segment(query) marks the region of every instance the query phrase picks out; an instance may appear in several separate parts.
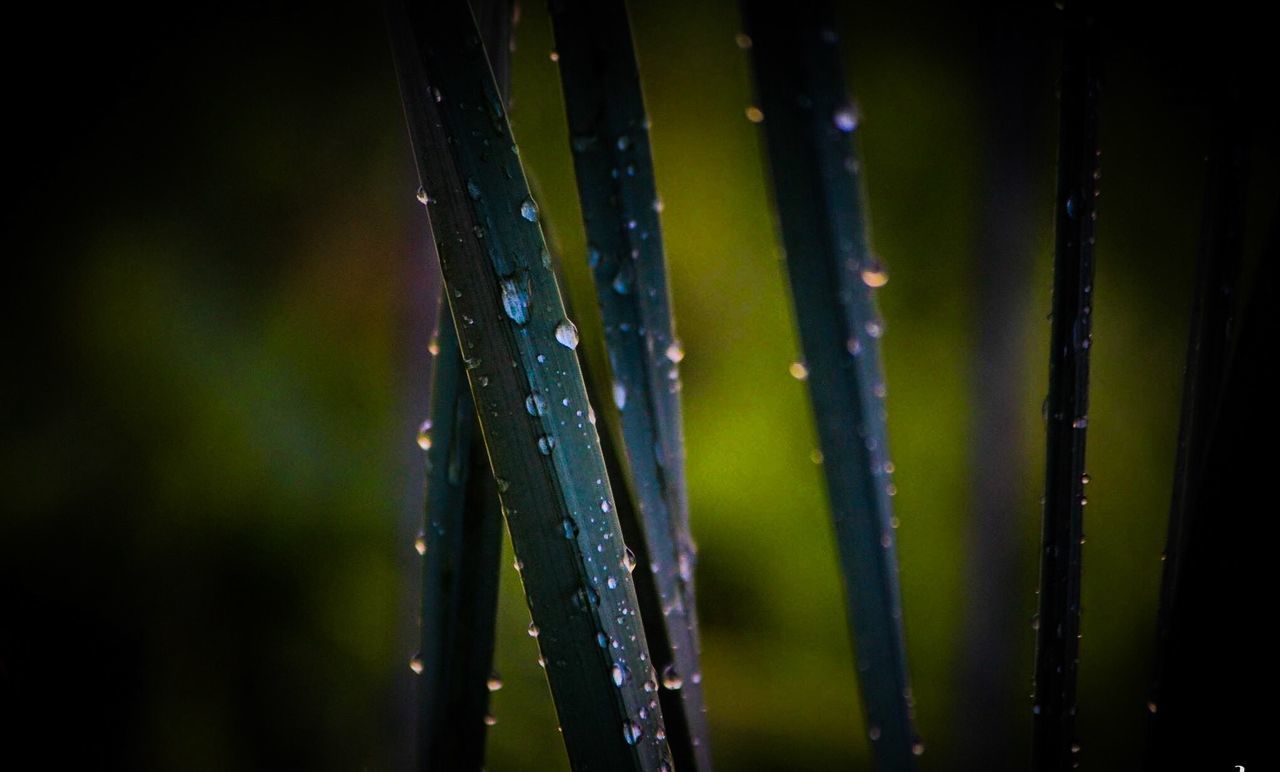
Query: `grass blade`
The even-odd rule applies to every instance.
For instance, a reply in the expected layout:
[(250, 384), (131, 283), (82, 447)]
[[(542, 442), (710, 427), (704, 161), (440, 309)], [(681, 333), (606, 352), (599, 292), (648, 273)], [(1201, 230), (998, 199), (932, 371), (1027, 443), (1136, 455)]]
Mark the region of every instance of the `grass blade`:
[[(478, 436), (474, 409), (448, 303), (441, 298), (436, 336), (432, 350), (437, 357), (432, 371), (430, 415), (418, 438), (427, 451), (426, 522), (417, 546), (423, 555), (420, 650), (412, 665), (420, 675), (418, 687), (418, 768), (425, 770), (479, 769), (483, 767), (493, 657), (502, 533), (500, 505), (483, 444), (472, 440)], [(512, 15), (511, 0), (481, 0), (474, 5), (488, 50), (503, 54), (494, 58), (495, 75), (505, 100), (509, 81), (509, 44)]]
[(1046, 473), (1035, 673), (1032, 749), (1034, 770), (1066, 770), (1072, 768), (1076, 739), (1074, 735), (1080, 620), (1081, 563), (1086, 476), (1085, 453), (1088, 417), (1088, 387), (1098, 166), (1096, 45), (1093, 19), (1081, 3), (1068, 2), (1062, 13), (1065, 30), (1060, 95), (1058, 175), (1055, 220), (1055, 252), (1047, 425)]
[(571, 764), (577, 769), (653, 770), (670, 761), (659, 705), (645, 686), (654, 679), (604, 463), (576, 353), (577, 332), (568, 318), (497, 88), (466, 2), (454, 1), (410, 6), (393, 1), (390, 19), (393, 46), (413, 147), (427, 195), (448, 297), (480, 423), (522, 574), (526, 594)]
[(418, 441), (428, 447), (427, 522), (418, 547), (423, 551), (422, 646), (412, 665), (420, 674), (419, 693), (418, 768), (427, 770), (478, 769), (483, 766), (489, 678), (492, 668), (502, 529), (496, 490), (481, 443), (473, 442), (475, 415), (453, 324), (446, 304), (442, 309), (433, 379), (430, 425), (425, 425)]
[[(1212, 110), (1215, 124), (1208, 160), (1208, 173), (1184, 379), (1184, 389), (1159, 607), (1153, 683), (1148, 704), (1150, 713), (1146, 769), (1165, 769), (1183, 762), (1187, 749), (1188, 724), (1198, 733), (1206, 728), (1186, 699), (1186, 652), (1196, 649), (1195, 635), (1187, 632), (1188, 617), (1195, 614), (1193, 586), (1190, 599), (1184, 587), (1188, 565), (1221, 543), (1210, 535), (1212, 516), (1223, 509), (1221, 466), (1234, 450), (1214, 443), (1239, 436), (1239, 431), (1226, 434), (1221, 430), (1225, 394), (1231, 382), (1232, 335), (1241, 321), (1237, 317), (1243, 256), (1246, 180), (1246, 136), (1238, 120), (1238, 104), (1218, 105)], [(1214, 701), (1210, 710), (1220, 714), (1226, 704)], [(1238, 746), (1223, 743), (1222, 747), (1238, 753)]]
[(641, 567), (635, 577), (655, 667), (663, 675), (660, 696), (674, 759), (680, 769), (710, 769), (709, 744), (700, 679), (699, 648), (692, 581), (694, 550), (689, 528), (678, 370), (682, 352), (672, 317), (646, 113), (626, 9), (622, 0), (568, 0), (552, 3), (552, 18), (591, 266), (603, 319), (612, 377), (611, 393), (618, 411), (627, 475), (640, 517), (628, 539)]
[(886, 770), (912, 769), (921, 747), (914, 732), (892, 520), (892, 491), (879, 348), (882, 326), (871, 287), (883, 284), (884, 272), (870, 251), (855, 148), (851, 137), (858, 119), (845, 90), (830, 8), (823, 4), (780, 4), (766, 0), (747, 0), (743, 4), (781, 232), (833, 514), (861, 693), (877, 767)]

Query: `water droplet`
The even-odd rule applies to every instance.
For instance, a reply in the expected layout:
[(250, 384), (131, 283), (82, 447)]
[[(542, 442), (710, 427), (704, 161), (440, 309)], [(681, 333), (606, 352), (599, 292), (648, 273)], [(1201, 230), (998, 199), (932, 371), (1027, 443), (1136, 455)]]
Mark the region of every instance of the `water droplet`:
[(427, 551), (427, 543), (424, 534), (420, 534), (415, 539), (414, 546), (418, 555), (425, 555)]
[(509, 481), (501, 477), (495, 477), (495, 482), (500, 493), (504, 493), (508, 491), (510, 487)]
[(608, 637), (604, 632), (599, 632), (596, 636), (597, 645), (601, 648), (607, 648), (608, 644)]
[(579, 334), (577, 329), (573, 322), (567, 319), (563, 319), (555, 329), (554, 334), (558, 342), (570, 349), (576, 349), (579, 342)]
[(740, 49), (746, 50), (752, 48), (752, 40), (750, 36), (744, 33), (740, 32), (735, 35), (735, 42)]
[(912, 744), (912, 751), (913, 755), (918, 756), (924, 755), (925, 748), (924, 744), (918, 741)]
[(1090, 475), (1088, 473), (1084, 473), (1081, 477), (1081, 483), (1086, 485), (1090, 483), (1091, 479)]
[(428, 351), (431, 356), (438, 356), (440, 352), (440, 346), (438, 336), (433, 335), (428, 345)]
[(536, 203), (530, 198), (526, 198), (520, 208), (520, 213), (523, 218), (531, 222), (537, 222), (538, 218), (538, 209)]
[(681, 341), (675, 338), (668, 346), (665, 351), (665, 355), (670, 362), (679, 363), (685, 358), (685, 352)]
[(867, 265), (863, 267), (860, 273), (862, 281), (869, 287), (876, 288), (884, 286), (888, 281), (888, 275), (882, 264), (878, 259), (872, 258)]
[(557, 51), (553, 50), (549, 52), (549, 59), (553, 62), (558, 62), (560, 57)]
[(876, 741), (880, 738), (881, 732), (880, 728), (877, 726), (871, 726), (868, 731), (869, 740)]
[(835, 111), (832, 118), (834, 124), (837, 129), (844, 133), (851, 133), (859, 126), (860, 117), (857, 108), (852, 105), (844, 105)]
[(632, 279), (627, 267), (625, 266), (616, 274), (611, 286), (615, 293), (622, 295), (630, 294), (632, 283)]
[(629, 573), (633, 572), (637, 564), (636, 558), (634, 552), (629, 548), (625, 548), (624, 555), (621, 565)]
[(1158, 712), (1158, 705), (1153, 701), (1149, 701), (1147, 704), (1147, 708), (1150, 713), (1154, 714)]
[(432, 423), (429, 418), (420, 425), (416, 440), (419, 447), (424, 451), (429, 450), (432, 446), (432, 440), (430, 435), (430, 431), (432, 427)]
[(622, 729), (624, 738), (628, 745), (636, 745), (643, 736), (643, 727), (639, 724), (627, 718), (623, 723)]
[(490, 692), (495, 692), (501, 690), (503, 686), (503, 682), (501, 678), (497, 673), (492, 673), (487, 682), (487, 687)]
[(816, 465), (821, 465), (824, 461), (824, 455), (820, 449), (812, 449), (809, 455), (810, 461)]
[(431, 200), (427, 194), (424, 188), (420, 186), (417, 191), (416, 197), (419, 202), (424, 205), (428, 204)]
[(789, 367), (789, 372), (791, 376), (797, 380), (803, 381), (807, 379), (809, 372), (806, 365), (800, 361), (794, 361)]
[(676, 671), (673, 664), (669, 664), (662, 670), (662, 685), (669, 690), (675, 691), (681, 689), (683, 685), (683, 680)]
[(484, 724), (487, 726), (495, 726), (498, 722), (497, 718), (490, 714), (484, 717)]
[(424, 662), (419, 656), (415, 656), (409, 660), (409, 666), (412, 672), (416, 674), (421, 674), (424, 669)]
[(862, 350), (862, 345), (860, 339), (856, 336), (850, 336), (846, 342), (846, 350), (852, 355), (857, 356), (861, 354)]
[(468, 180), (466, 184), (468, 195), (474, 200), (479, 200), (482, 195), (480, 188), (473, 180)]
[(1066, 212), (1071, 219), (1075, 219), (1077, 214), (1077, 208), (1075, 196), (1072, 196), (1067, 199), (1065, 206)]
[(555, 438), (549, 435), (544, 435), (538, 439), (538, 447), (540, 452), (544, 455), (550, 455), (556, 444)]
[(600, 503), (600, 508), (603, 513), (607, 513), (611, 511), (611, 506), (608, 500), (602, 500)]
[(757, 106), (750, 106), (746, 109), (745, 113), (748, 120), (753, 123), (761, 123), (764, 119), (764, 114)]
[(527, 412), (532, 416), (541, 416), (546, 414), (546, 400), (540, 393), (535, 391), (528, 396), (525, 403)]
[(622, 660), (618, 660), (612, 665), (611, 672), (612, 679), (616, 687), (621, 687), (630, 681), (631, 676), (630, 671), (627, 666)]
[(880, 338), (884, 331), (883, 321), (879, 320), (871, 320), (865, 323), (865, 328), (868, 335), (873, 338)]
[(538, 627), (535, 623), (531, 622), (528, 627), (528, 634), (530, 637), (537, 638), (540, 632)]
[(607, 580), (606, 584), (609, 589), (616, 589), (618, 585), (617, 577), (610, 576)]
[(562, 520), (562, 526), (564, 534), (567, 539), (573, 539), (579, 534), (579, 528), (572, 518), (567, 517)]
[(502, 279), (501, 286), (501, 295), (503, 307), (507, 316), (519, 325), (524, 325), (528, 319), (528, 310), (529, 298), (527, 290), (519, 285), (514, 278)]
[(1083, 429), (1087, 427), (1088, 421), (1087, 417), (1081, 417), (1074, 420), (1072, 424), (1072, 428), (1079, 429)]
[(614, 382), (612, 389), (613, 397), (615, 404), (619, 410), (625, 409), (627, 398), (627, 390), (625, 385), (620, 382)]

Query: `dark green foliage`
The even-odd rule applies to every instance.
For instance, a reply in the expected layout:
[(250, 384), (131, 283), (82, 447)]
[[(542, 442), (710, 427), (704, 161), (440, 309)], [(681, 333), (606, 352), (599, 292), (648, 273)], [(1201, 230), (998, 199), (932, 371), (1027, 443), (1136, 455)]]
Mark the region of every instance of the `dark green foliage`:
[(420, 769), (480, 769), (484, 759), (485, 720), (489, 698), (487, 683), (492, 667), (502, 528), (497, 494), (481, 442), (474, 442), (474, 406), (468, 387), (448, 305), (442, 306), (432, 387), (431, 425), (419, 435), (420, 444), (429, 442), (427, 475), (426, 524), (420, 543), (423, 548), (422, 645), (413, 669), (420, 671), (418, 744)]
[[(682, 351), (672, 320), (647, 120), (625, 6), (620, 0), (552, 2), (552, 16), (591, 267), (602, 313), (612, 378), (611, 393), (618, 411), (627, 475), (637, 505), (619, 513), (639, 566), (635, 578), (655, 667), (663, 675), (662, 704), (673, 754), (681, 769), (710, 769), (709, 745), (700, 680), (699, 647), (693, 590), (694, 549), (689, 530), (678, 369)], [(639, 521), (628, 523), (627, 514), (639, 514)]]
[(1080, 3), (1068, 3), (1062, 14), (1065, 31), (1060, 94), (1060, 115), (1049, 392), (1046, 403), (1047, 449), (1033, 718), (1033, 767), (1038, 770), (1066, 770), (1072, 768), (1077, 746), (1075, 734), (1076, 692), (1080, 623), (1081, 563), (1086, 482), (1085, 452), (1088, 417), (1088, 385), (1093, 295), (1094, 241), (1098, 171), (1096, 43), (1092, 17)]
[(1274, 376), (1270, 373), (1275, 341), (1276, 265), (1280, 258), (1280, 220), (1275, 221), (1265, 253), (1246, 259), (1245, 236), (1249, 134), (1238, 97), (1215, 100), (1201, 238), (1184, 380), (1183, 402), (1159, 612), (1145, 764), (1145, 769), (1200, 768), (1222, 758), (1250, 769), (1261, 763), (1268, 744), (1269, 693), (1262, 687), (1256, 664), (1269, 655), (1268, 615), (1257, 614), (1257, 590), (1270, 584), (1271, 547), (1251, 517), (1274, 468), (1273, 455), (1264, 450), (1276, 435), (1274, 411), (1259, 409), (1274, 393)]
[(879, 344), (883, 328), (871, 287), (883, 284), (883, 269), (870, 251), (857, 155), (852, 138), (859, 117), (846, 92), (830, 9), (823, 4), (785, 5), (759, 0), (746, 0), (744, 7), (778, 216), (821, 447), (839, 551), (862, 698), (878, 767), (887, 770), (911, 769), (920, 746), (914, 732), (893, 531), (891, 465), (887, 441)]
[(571, 763), (578, 769), (657, 769), (669, 760), (655, 682), (606, 471), (576, 353), (577, 331), (568, 319), (497, 87), (465, 1), (412, 6), (393, 3), (390, 27), (410, 133), (426, 194), (449, 301), (470, 385), (525, 587), (526, 594)]
[[(426, 770), (480, 769), (484, 765), (490, 677), (492, 673), (502, 527), (499, 501), (483, 444), (478, 441), (475, 413), (448, 303), (440, 297), (431, 386), (432, 401), (429, 422), (420, 432), (419, 443), (427, 446), (427, 489), (425, 526), (418, 543), (424, 554), (421, 609), (422, 641), (412, 667), (419, 672), (418, 768)], [(508, 42), (511, 32), (511, 4), (506, 0), (482, 0), (474, 5), (501, 92), (507, 94), (509, 78)]]

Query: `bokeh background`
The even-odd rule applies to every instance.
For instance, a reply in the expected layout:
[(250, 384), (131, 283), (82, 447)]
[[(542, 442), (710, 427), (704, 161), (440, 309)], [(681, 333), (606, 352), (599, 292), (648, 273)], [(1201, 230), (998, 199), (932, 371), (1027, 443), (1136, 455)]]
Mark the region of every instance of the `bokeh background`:
[[(33, 10), (12, 25), (4, 71), (11, 100), (5, 298), (0, 563), (0, 754), (130, 769), (406, 769), (410, 763), (417, 559), (411, 544), (422, 514), (422, 459), (413, 438), (425, 411), (438, 282), (379, 9), (232, 5), (219, 8)], [(857, 103), (874, 242), (892, 277), (880, 294), (908, 645), (926, 769), (1021, 767), (1027, 756), (1050, 292), (1054, 149), (1054, 11), (876, 0), (841, 5), (841, 36)], [(787, 375), (798, 346), (767, 196), (758, 130), (744, 116), (753, 96), (733, 2), (632, 2), (632, 16), (648, 105), (678, 326), (688, 354), (683, 367), (691, 515), (698, 544), (705, 689), (721, 769), (861, 769), (870, 767), (805, 385)], [(1197, 17), (1115, 10), (1107, 33), (1092, 395), (1080, 711), (1083, 758), (1097, 769), (1131, 768), (1140, 755), (1203, 185), (1206, 133), (1219, 44), (1237, 40), (1249, 63), (1259, 31), (1229, 8)], [(603, 368), (549, 23), (542, 4), (523, 3), (514, 62), (513, 127), (567, 271), (589, 358)], [(506, 687), (495, 695), (489, 769), (563, 769), (565, 758), (516, 574), (504, 558), (497, 663)], [(1248, 243), (1257, 245), (1276, 202), (1274, 148), (1258, 142)], [(1274, 121), (1257, 115), (1258, 137), (1273, 136)]]

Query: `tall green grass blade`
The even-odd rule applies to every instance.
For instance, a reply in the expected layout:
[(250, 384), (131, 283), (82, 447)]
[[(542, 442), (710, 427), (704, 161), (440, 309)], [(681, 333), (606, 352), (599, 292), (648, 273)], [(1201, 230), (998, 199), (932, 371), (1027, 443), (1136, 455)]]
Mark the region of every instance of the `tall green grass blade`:
[[(1238, 299), (1243, 257), (1247, 144), (1236, 104), (1215, 104), (1212, 111), (1214, 126), (1209, 155), (1201, 239), (1198, 257), (1183, 387), (1183, 398), (1158, 616), (1153, 685), (1150, 694), (1146, 769), (1166, 769), (1181, 762), (1186, 749), (1186, 705), (1179, 705), (1179, 677), (1187, 641), (1188, 603), (1183, 585), (1186, 564), (1193, 559), (1193, 541), (1203, 549), (1206, 531), (1223, 503), (1210, 454), (1225, 437), (1220, 428), (1226, 391), (1231, 378), (1229, 371), (1234, 333), (1238, 326)], [(1219, 446), (1216, 455), (1219, 459), (1231, 452)], [(1221, 712), (1226, 706), (1214, 705), (1212, 711)]]
[[(474, 409), (448, 303), (442, 297), (433, 351), (436, 356), (431, 383), (432, 404), (429, 417), (418, 438), (427, 451), (426, 523), (417, 545), (423, 556), (420, 649), (411, 666), (419, 672), (417, 749), (419, 770), (478, 770), (483, 767), (494, 647), (502, 526), (499, 501), (483, 444), (472, 440), (478, 436)], [(494, 51), (494, 72), (505, 101), (508, 90), (512, 5), (510, 0), (479, 0), (473, 4), (489, 51)]]
[(1068, 2), (1063, 10), (1064, 35), (1060, 93), (1058, 172), (1055, 220), (1055, 253), (1047, 412), (1046, 485), (1045, 490), (1034, 693), (1032, 751), (1034, 770), (1066, 770), (1072, 768), (1077, 743), (1075, 736), (1076, 692), (1080, 623), (1081, 561), (1086, 482), (1085, 453), (1088, 418), (1088, 387), (1094, 268), (1094, 239), (1098, 172), (1096, 43), (1093, 18), (1083, 3)]
[(565, 309), (496, 84), (466, 2), (458, 0), (409, 7), (392, 0), (390, 18), (393, 47), (413, 147), (427, 195), (447, 293), (481, 427), (522, 575), (527, 599), (571, 763), (576, 769), (655, 770), (670, 760), (648, 652), (615, 507), (575, 349), (579, 337)]
[(700, 679), (699, 648), (693, 590), (694, 549), (689, 529), (678, 371), (682, 350), (674, 330), (646, 114), (626, 7), (620, 0), (563, 0), (550, 4), (581, 205), (589, 244), (589, 258), (603, 320), (612, 378), (610, 393), (618, 411), (627, 475), (640, 517), (628, 539), (641, 567), (635, 576), (655, 668), (662, 674), (661, 700), (670, 743), (678, 769), (710, 769), (709, 743)]
[(487, 684), (492, 669), (502, 527), (496, 490), (481, 443), (475, 441), (475, 411), (447, 304), (441, 314), (429, 425), (424, 425), (418, 441), (428, 447), (427, 520), (418, 548), (423, 551), (422, 646), (412, 665), (419, 674), (418, 768), (426, 770), (480, 769), (483, 765), (489, 690)]
[(914, 730), (898, 579), (891, 499), (893, 493), (884, 406), (884, 382), (878, 347), (884, 326), (876, 308), (873, 287), (883, 284), (884, 272), (869, 248), (865, 210), (853, 137), (858, 118), (845, 89), (831, 10), (826, 4), (781, 4), (767, 0), (745, 0), (743, 6), (772, 177), (774, 196), (822, 452), (844, 583), (862, 700), (876, 763), (883, 770), (911, 770), (921, 749)]

